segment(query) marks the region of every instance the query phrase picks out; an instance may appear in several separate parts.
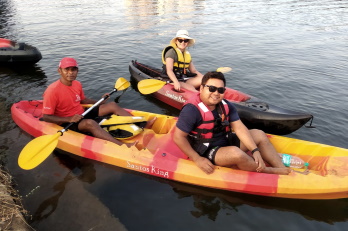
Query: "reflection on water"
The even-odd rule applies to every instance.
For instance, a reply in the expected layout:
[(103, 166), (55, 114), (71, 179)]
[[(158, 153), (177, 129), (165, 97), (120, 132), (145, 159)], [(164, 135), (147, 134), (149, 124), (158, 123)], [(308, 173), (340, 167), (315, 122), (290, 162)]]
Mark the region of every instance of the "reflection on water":
[[(195, 218), (208, 218), (209, 220), (216, 221), (230, 215), (234, 216), (247, 211), (252, 208), (257, 208), (264, 209), (266, 213), (274, 211), (295, 213), (301, 215), (307, 220), (314, 220), (320, 222), (324, 222), (331, 225), (337, 222), (346, 222), (348, 219), (348, 199), (328, 200), (310, 200), (292, 199), (268, 197), (231, 192), (208, 188), (201, 187), (173, 181), (155, 177), (110, 165), (103, 165), (113, 173), (122, 173), (130, 178), (135, 178), (145, 178), (170, 186), (169, 188), (175, 193), (178, 200), (190, 201), (194, 209), (188, 209), (186, 215), (190, 215)], [(147, 203), (152, 203), (150, 202), (159, 195), (148, 193), (157, 190), (145, 188), (145, 185), (134, 192), (130, 192), (125, 188), (123, 193), (123, 188), (115, 188), (110, 185), (111, 190), (117, 190), (119, 194), (128, 193), (130, 197), (138, 197), (139, 191), (148, 196), (149, 202), (143, 202), (144, 210), (146, 210)], [(82, 167), (85, 164), (89, 164), (82, 158), (71, 154), (69, 159), (76, 163), (81, 162), (78, 166)], [(108, 207), (108, 201), (114, 199), (106, 197), (103, 200)], [(112, 197), (117, 195), (116, 191), (110, 194)]]
[(6, 131), (13, 129), (15, 126), (12, 121), (11, 114), (9, 113), (12, 103), (15, 102), (26, 99), (34, 99), (41, 98), (42, 93), (36, 91), (37, 88), (46, 84), (47, 80), (46, 76), (44, 72), (40, 67), (35, 65), (36, 66), (12, 67), (0, 67), (0, 81), (1, 85), (0, 98), (0, 134)]
[(38, 207), (33, 216), (33, 222), (39, 222), (43, 219), (45, 219), (49, 217), (56, 209), (58, 205), (59, 199), (63, 194), (67, 183), (74, 178), (70, 173), (69, 171), (68, 173), (61, 182), (56, 183), (53, 187), (53, 191), (54, 195), (42, 201), (40, 205)]
[(60, 162), (58, 163), (69, 169), (74, 176), (79, 180), (86, 183), (91, 184), (96, 180), (96, 171), (93, 164), (89, 161), (83, 158), (72, 158), (71, 154), (68, 153), (57, 149), (54, 153), (59, 157), (58, 161)]
[(173, 191), (176, 193), (179, 200), (186, 200), (190, 197), (195, 209), (188, 211), (192, 216), (197, 218), (202, 217), (206, 217), (213, 221), (217, 220), (221, 216), (231, 215), (231, 214), (240, 212), (240, 207), (246, 208), (245, 206), (270, 210), (285, 211), (299, 214), (309, 220), (313, 220), (329, 224), (333, 224), (336, 222), (344, 222), (348, 220), (348, 199), (328, 200), (310, 200), (292, 199), (268, 197), (247, 194), (231, 192), (208, 188), (201, 187), (154, 177), (112, 166), (111, 168), (117, 171), (127, 172), (140, 177), (145, 177), (171, 186)]
[[(169, 31), (172, 35), (177, 31), (168, 28), (173, 28), (173, 23), (175, 23), (177, 28), (191, 28), (194, 24), (198, 24), (201, 16), (199, 12), (203, 11), (205, 8), (206, 0), (162, 0), (158, 1), (138, 0), (125, 0), (126, 18), (131, 27), (132, 30), (151, 29), (155, 27), (159, 27), (162, 29), (157, 32), (152, 36), (165, 34)], [(190, 20), (193, 16), (196, 19), (194, 23)]]
[(238, 207), (243, 206), (257, 207), (270, 210), (286, 211), (300, 214), (309, 220), (314, 220), (330, 224), (334, 224), (336, 222), (343, 222), (348, 220), (348, 199), (332, 200), (299, 200), (265, 197), (229, 192), (225, 192), (220, 190), (208, 189), (175, 182), (167, 182), (172, 186), (174, 191), (178, 194), (179, 199), (190, 197), (192, 198), (196, 210), (189, 211), (195, 217), (207, 216), (210, 220), (216, 220), (219, 215), (230, 213), (238, 212)]
[(28, 78), (28, 80), (36, 81), (39, 79), (47, 78), (44, 72), (41, 67), (37, 64), (34, 65), (26, 65), (18, 66), (14, 65), (6, 66), (0, 66), (0, 74), (2, 77), (6, 75), (19, 75), (17, 76), (24, 79)]

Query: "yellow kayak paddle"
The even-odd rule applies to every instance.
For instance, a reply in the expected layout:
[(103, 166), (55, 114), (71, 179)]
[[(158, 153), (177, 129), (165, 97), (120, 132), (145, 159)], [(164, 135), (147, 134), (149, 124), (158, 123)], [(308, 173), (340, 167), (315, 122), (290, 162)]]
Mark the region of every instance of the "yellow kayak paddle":
[[(74, 123), (71, 123), (64, 128), (53, 135), (44, 135), (36, 138), (31, 141), (24, 147), (19, 156), (18, 161), (19, 166), (23, 169), (27, 170), (32, 169), (36, 167), (46, 159), (53, 151), (56, 147), (58, 143), (59, 137), (63, 135), (63, 133), (69, 129)], [(84, 116), (106, 99), (112, 94), (117, 91), (121, 91), (126, 89), (130, 86), (130, 82), (125, 79), (121, 77), (116, 82), (113, 90), (106, 96), (102, 98), (83, 113), (82, 116)], [(164, 84), (155, 84), (151, 87), (149, 87), (149, 81), (143, 80), (139, 82), (141, 87), (138, 86), (140, 92), (146, 92), (146, 94), (152, 93), (160, 89)]]
[(216, 71), (219, 72), (226, 73), (232, 71), (232, 68), (230, 67), (219, 67), (219, 69), (218, 67)]
[(159, 80), (153, 79), (147, 79), (139, 81), (137, 86), (139, 91), (143, 94), (150, 94), (155, 92), (162, 88), (166, 83), (167, 82)]

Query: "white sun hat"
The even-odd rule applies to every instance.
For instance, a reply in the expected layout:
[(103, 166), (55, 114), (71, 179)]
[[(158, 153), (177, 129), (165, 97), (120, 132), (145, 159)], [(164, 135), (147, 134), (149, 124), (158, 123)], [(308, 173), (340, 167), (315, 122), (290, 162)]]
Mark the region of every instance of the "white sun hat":
[(179, 30), (178, 32), (177, 30), (176, 36), (170, 41), (174, 43), (176, 42), (174, 41), (178, 38), (182, 38), (189, 39), (188, 46), (188, 47), (194, 45), (195, 41), (196, 40), (190, 37), (189, 38), (189, 34), (187, 30)]

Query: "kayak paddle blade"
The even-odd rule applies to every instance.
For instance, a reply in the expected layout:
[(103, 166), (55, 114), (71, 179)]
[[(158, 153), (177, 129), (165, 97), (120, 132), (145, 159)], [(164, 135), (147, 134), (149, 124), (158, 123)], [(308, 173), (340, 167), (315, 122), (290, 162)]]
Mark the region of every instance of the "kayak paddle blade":
[(166, 82), (158, 80), (152, 79), (145, 79), (140, 81), (137, 86), (139, 91), (143, 94), (150, 94), (155, 92), (161, 89), (166, 83)]
[(218, 67), (216, 71), (218, 72), (225, 73), (232, 71), (231, 70), (233, 69), (230, 67), (220, 67), (219, 68)]
[(130, 124), (142, 122), (146, 122), (147, 120), (142, 116), (123, 116), (111, 115), (111, 118), (104, 120), (99, 123), (102, 127), (105, 126), (115, 125)]
[(18, 161), (18, 165), (23, 169), (28, 170), (32, 169), (36, 167), (46, 159), (53, 151), (56, 147), (58, 143), (59, 138), (61, 135), (60, 131), (53, 135), (46, 135), (38, 137), (31, 141), (24, 147), (19, 156)]
[(115, 87), (113, 87), (119, 91), (127, 89), (130, 85), (130, 82), (123, 78), (123, 77), (119, 77), (121, 78), (118, 78), (115, 84)]

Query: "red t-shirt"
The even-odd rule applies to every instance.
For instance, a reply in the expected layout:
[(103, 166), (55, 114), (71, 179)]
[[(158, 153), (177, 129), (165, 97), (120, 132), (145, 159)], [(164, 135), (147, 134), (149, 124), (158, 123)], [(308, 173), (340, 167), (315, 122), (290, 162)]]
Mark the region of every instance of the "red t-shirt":
[(68, 117), (72, 116), (76, 114), (83, 114), (84, 110), (79, 101), (86, 99), (80, 82), (76, 80), (72, 82), (72, 86), (67, 86), (63, 84), (59, 80), (49, 85), (43, 95), (43, 111), (42, 109), (43, 114), (53, 115), (63, 117)]

